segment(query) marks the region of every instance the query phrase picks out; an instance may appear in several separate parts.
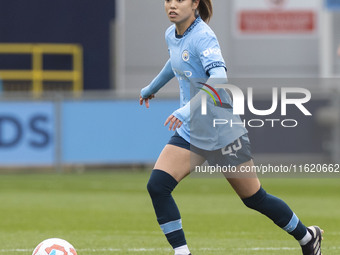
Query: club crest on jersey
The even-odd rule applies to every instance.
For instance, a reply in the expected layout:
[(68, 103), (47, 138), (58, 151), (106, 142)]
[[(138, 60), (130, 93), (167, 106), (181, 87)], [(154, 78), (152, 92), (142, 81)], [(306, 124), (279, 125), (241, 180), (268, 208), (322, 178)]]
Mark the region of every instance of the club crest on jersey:
[(186, 50), (184, 50), (182, 54), (182, 57), (183, 61), (187, 62), (188, 60), (189, 62), (190, 57), (189, 56), (189, 52)]

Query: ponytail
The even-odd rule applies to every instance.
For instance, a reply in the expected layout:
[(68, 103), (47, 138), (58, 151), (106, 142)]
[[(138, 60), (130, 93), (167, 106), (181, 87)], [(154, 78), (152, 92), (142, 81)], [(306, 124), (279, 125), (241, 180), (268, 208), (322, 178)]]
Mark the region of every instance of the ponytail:
[(201, 16), (202, 20), (208, 23), (212, 16), (213, 15), (213, 11), (212, 0), (200, 0), (200, 2), (198, 8), (199, 15)]

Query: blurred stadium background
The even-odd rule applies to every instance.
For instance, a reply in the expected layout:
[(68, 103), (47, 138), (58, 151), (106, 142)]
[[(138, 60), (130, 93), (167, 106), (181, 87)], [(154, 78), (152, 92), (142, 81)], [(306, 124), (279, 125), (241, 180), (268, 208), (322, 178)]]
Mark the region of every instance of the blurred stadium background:
[[(145, 187), (149, 173), (141, 170), (150, 169), (171, 135), (163, 125), (167, 116), (179, 107), (178, 86), (174, 80), (159, 93), (149, 109), (140, 106), (138, 101), (140, 89), (148, 84), (160, 70), (169, 57), (163, 34), (170, 24), (163, 10), (163, 1), (147, 0), (60, 0), (56, 1), (36, 0), (0, 0), (0, 174), (0, 219), (0, 254), (27, 254), (42, 240), (56, 235), (71, 241), (84, 254), (158, 254), (162, 252), (172, 255), (157, 225)], [(287, 118), (295, 118), (299, 123), (298, 127), (290, 129), (279, 127), (248, 128), (256, 163), (340, 163), (340, 57), (336, 55), (340, 40), (340, 0), (214, 0), (214, 16), (210, 24), (217, 35), (227, 64), (230, 82), (242, 88), (254, 87), (255, 107), (267, 110), (271, 104), (271, 88), (276, 87), (302, 87), (311, 91), (312, 99), (306, 106), (314, 116), (306, 117), (294, 107)], [(192, 243), (196, 254), (286, 254), (300, 254), (294, 242), (254, 212), (246, 211), (232, 191), (224, 195), (225, 181), (196, 179), (186, 180), (187, 186), (180, 187), (176, 192), (183, 216), (187, 218), (188, 236)], [(310, 223), (318, 222), (328, 226), (328, 254), (339, 254), (339, 180), (318, 179), (276, 180), (264, 179), (264, 184), (276, 194), (284, 198)], [(72, 170), (83, 175), (58, 175)], [(281, 118), (279, 109), (270, 118)], [(247, 111), (245, 119), (254, 117)], [(244, 245), (243, 238), (248, 238), (249, 242)], [(314, 203), (320, 205), (316, 211)], [(254, 218), (259, 227), (255, 228)]]

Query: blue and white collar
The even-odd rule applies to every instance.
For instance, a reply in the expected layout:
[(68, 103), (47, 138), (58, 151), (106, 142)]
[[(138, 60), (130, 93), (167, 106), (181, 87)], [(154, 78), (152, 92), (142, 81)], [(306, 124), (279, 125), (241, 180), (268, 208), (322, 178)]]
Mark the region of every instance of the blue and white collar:
[(184, 37), (188, 34), (189, 34), (191, 30), (193, 30), (196, 25), (203, 21), (199, 15), (195, 20), (187, 29), (184, 33), (183, 35), (178, 35), (177, 32), (176, 28), (175, 30), (175, 37), (179, 39), (183, 38)]

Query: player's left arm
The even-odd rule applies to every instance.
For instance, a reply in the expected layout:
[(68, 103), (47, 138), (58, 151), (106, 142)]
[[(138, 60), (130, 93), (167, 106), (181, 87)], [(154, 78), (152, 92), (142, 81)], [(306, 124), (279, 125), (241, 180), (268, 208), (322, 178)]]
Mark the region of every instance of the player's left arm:
[[(200, 107), (201, 101), (201, 97), (202, 91), (201, 91), (196, 95), (184, 106), (180, 108), (171, 114), (167, 119), (164, 125), (167, 126), (170, 122), (169, 129), (170, 130), (176, 130), (176, 128), (180, 128), (183, 123), (184, 122), (189, 120), (190, 118), (190, 107)], [(215, 67), (211, 69), (210, 69), (208, 73), (209, 74), (209, 78), (207, 82), (206, 83), (212, 86), (216, 84), (227, 83), (227, 78), (226, 69), (223, 67)]]

